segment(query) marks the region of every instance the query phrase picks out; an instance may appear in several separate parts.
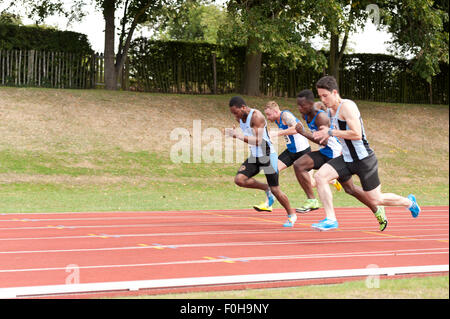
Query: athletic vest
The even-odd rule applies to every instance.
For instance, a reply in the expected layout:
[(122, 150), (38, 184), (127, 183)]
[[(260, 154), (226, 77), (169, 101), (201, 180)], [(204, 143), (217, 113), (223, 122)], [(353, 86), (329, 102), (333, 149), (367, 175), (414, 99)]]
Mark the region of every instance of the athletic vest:
[[(271, 153), (276, 153), (268, 134), (267, 127), (267, 121), (265, 121), (263, 136), (263, 143), (258, 146), (249, 144), (252, 156), (257, 157), (266, 156), (270, 156)], [(254, 136), (253, 131), (250, 125), (253, 114), (255, 110), (251, 109), (249, 113), (245, 122), (240, 119), (240, 127), (243, 132), (244, 136)]]
[[(367, 140), (363, 123), (359, 110), (357, 109), (362, 131), (362, 139), (358, 140), (350, 140), (339, 138), (342, 145), (342, 151), (345, 162), (351, 162), (364, 159), (373, 153), (373, 150), (371, 149)], [(339, 119), (339, 112), (342, 105), (346, 100), (342, 100), (338, 107), (335, 115), (331, 117), (332, 121), (332, 128), (340, 130), (348, 130), (349, 128), (346, 122)], [(347, 100), (353, 103), (353, 101)]]
[[(283, 136), (285, 140), (287, 148), (291, 153), (296, 153), (302, 151), (306, 149), (310, 146), (307, 139), (302, 135), (298, 133), (295, 133), (297, 134)], [(282, 116), (284, 112), (286, 112), (292, 115), (295, 119), (297, 123), (301, 121), (295, 117), (290, 111), (286, 110), (281, 112), (279, 120), (275, 120), (275, 122), (280, 129), (285, 130), (289, 128), (289, 126), (285, 124), (283, 124), (282, 120)]]
[[(320, 145), (320, 149), (319, 150), (321, 153), (329, 158), (334, 158), (340, 156), (342, 152), (342, 147), (339, 141), (336, 137), (332, 136), (328, 138), (327, 144), (326, 146)], [(318, 110), (318, 111), (312, 120), (309, 123), (308, 120), (307, 115), (304, 116), (306, 122), (308, 126), (312, 133), (313, 132), (318, 131), (319, 128), (317, 126), (315, 122), (316, 118), (319, 113), (326, 113), (322, 110)]]

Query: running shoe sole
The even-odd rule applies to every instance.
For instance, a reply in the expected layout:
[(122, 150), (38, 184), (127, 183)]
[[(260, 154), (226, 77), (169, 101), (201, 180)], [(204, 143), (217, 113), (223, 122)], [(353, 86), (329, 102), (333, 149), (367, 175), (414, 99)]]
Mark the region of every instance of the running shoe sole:
[(320, 208), (305, 208), (307, 209), (296, 208), (296, 210), (295, 208), (296, 212), (301, 213), (306, 213), (314, 210), (318, 210)]
[(254, 209), (259, 212), (272, 212), (272, 209), (268, 210), (270, 209), (260, 209), (259, 207), (255, 206), (253, 206)]

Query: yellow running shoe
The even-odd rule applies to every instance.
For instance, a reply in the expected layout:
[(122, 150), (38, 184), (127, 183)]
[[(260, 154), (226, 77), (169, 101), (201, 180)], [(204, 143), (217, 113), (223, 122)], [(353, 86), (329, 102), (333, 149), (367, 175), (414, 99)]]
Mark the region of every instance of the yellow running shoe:
[(257, 211), (259, 212), (263, 211), (268, 212), (272, 212), (272, 206), (268, 206), (268, 203), (266, 202), (264, 202), (258, 205), (254, 205), (253, 208)]
[(377, 212), (375, 214), (375, 218), (376, 216), (378, 223), (379, 221), (380, 228), (379, 226), (380, 231), (384, 231), (386, 229), (388, 222), (388, 221), (386, 217), (385, 210), (383, 206), (378, 206), (377, 208)]
[(337, 191), (341, 191), (342, 190), (342, 186), (337, 179), (335, 179), (332, 184), (336, 189)]

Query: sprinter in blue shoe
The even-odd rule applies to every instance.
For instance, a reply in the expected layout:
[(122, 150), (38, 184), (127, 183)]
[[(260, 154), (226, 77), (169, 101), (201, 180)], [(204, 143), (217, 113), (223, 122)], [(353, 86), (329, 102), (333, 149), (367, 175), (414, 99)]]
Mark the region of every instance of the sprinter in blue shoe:
[[(270, 101), (266, 104), (264, 112), (268, 120), (277, 124), (279, 130), (273, 130), (269, 132), (269, 136), (276, 139), (279, 137), (283, 137), (286, 143), (286, 148), (278, 157), (278, 169), (279, 173), (289, 167), (293, 165), (296, 160), (305, 154), (309, 153), (311, 150), (308, 140), (303, 136), (297, 133), (295, 127), (298, 122), (300, 122), (289, 110), (281, 110), (278, 104), (274, 101)], [(272, 212), (273, 201), (268, 200), (258, 205), (253, 206), (254, 209), (258, 211)]]
[(367, 196), (374, 206), (404, 206), (409, 210), (414, 218), (418, 217), (420, 210), (414, 195), (410, 194), (407, 198), (391, 193), (382, 193), (378, 172), (378, 162), (374, 152), (369, 145), (360, 112), (357, 106), (353, 101), (344, 99), (340, 97), (337, 83), (335, 78), (331, 76), (324, 76), (315, 84), (321, 101), (331, 110), (331, 127), (323, 126), (312, 135), (321, 142), (332, 136), (337, 137), (341, 143), (343, 155), (333, 159), (323, 165), (315, 175), (317, 190), (326, 214), (326, 219), (312, 226), (320, 230), (336, 229), (338, 225), (334, 210), (332, 194), (328, 186), (330, 180), (338, 178), (341, 183), (345, 183), (355, 175), (359, 177), (362, 188)]
[[(246, 143), (250, 146), (251, 155), (241, 166), (235, 177), (235, 182), (237, 186), (248, 188), (259, 189), (265, 191), (269, 201), (273, 195), (285, 209), (287, 213), (287, 222), (283, 225), (286, 227), (293, 227), (297, 217), (295, 210), (291, 208), (287, 195), (281, 191), (279, 184), (278, 157), (268, 134), (266, 119), (260, 111), (248, 107), (242, 97), (236, 96), (229, 101), (230, 112), (234, 115), (235, 119), (239, 122), (242, 133), (237, 131), (236, 128), (226, 130), (226, 135), (230, 137), (238, 139)], [(262, 169), (267, 179), (267, 184), (260, 182), (253, 178)]]

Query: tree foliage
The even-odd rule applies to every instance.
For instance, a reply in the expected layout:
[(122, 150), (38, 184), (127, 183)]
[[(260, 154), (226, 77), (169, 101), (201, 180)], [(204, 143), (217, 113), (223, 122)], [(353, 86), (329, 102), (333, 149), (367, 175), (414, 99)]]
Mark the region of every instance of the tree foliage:
[(383, 3), (381, 15), (388, 30), (393, 36), (392, 44), (393, 46), (393, 52), (403, 55), (413, 55), (412, 66), (412, 70), (430, 83), (432, 77), (440, 71), (439, 62), (449, 63), (449, 44), (448, 23), (449, 19), (448, 12), (449, 7), (448, 0), (439, 1), (423, 0), (411, 0), (393, 1), (394, 0)]
[(0, 13), (0, 24), (5, 24), (22, 25), (22, 20), (20, 16), (16, 14), (8, 12), (8, 11), (5, 10)]
[(167, 19), (161, 25), (158, 31), (157, 38), (164, 40), (193, 41), (201, 42), (216, 43), (218, 42), (218, 31), (220, 27), (226, 23), (226, 12), (222, 10), (217, 6), (213, 4), (203, 3), (199, 3), (191, 0), (182, 3), (179, 7), (175, 8), (172, 12), (167, 14)]
[[(310, 1), (301, 1), (279, 0), (275, 1), (265, 0), (244, 1), (236, 0), (230, 0), (228, 3), (228, 22), (220, 31), (221, 44), (232, 46), (236, 46), (246, 45), (249, 52), (256, 52), (269, 53), (285, 58), (289, 61), (289, 65), (292, 69), (301, 62), (306, 62), (315, 68), (320, 69), (325, 65), (325, 61), (320, 53), (312, 48), (310, 40), (315, 34), (316, 29), (313, 26), (314, 22), (309, 18), (309, 14), (314, 8), (314, 4)], [(256, 41), (247, 41), (252, 38)]]

